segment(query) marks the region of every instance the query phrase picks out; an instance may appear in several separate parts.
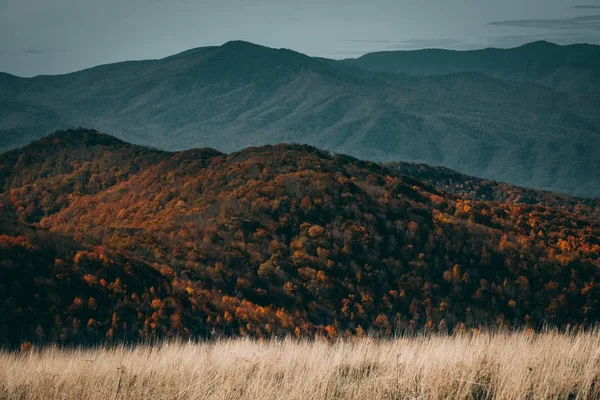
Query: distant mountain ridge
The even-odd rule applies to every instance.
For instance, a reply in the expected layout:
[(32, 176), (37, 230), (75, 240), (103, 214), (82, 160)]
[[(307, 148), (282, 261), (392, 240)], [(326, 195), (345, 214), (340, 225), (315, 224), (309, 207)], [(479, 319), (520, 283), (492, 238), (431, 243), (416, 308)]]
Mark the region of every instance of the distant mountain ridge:
[(540, 41), (509, 49), (488, 48), (480, 50), (457, 51), (453, 50), (430, 49), (407, 51), (387, 51), (370, 53), (356, 59), (343, 60), (345, 62), (371, 71), (408, 74), (425, 76), (467, 72), (480, 72), (504, 80), (530, 82), (562, 91), (577, 93), (596, 92), (600, 90), (600, 45), (580, 44), (562, 46), (544, 41)]
[(497, 79), (476, 71), (430, 76), (416, 76), (368, 71), (350, 63), (309, 57), (293, 51), (273, 49), (237, 40), (220, 46), (199, 48), (160, 60), (128, 62), (101, 66), (70, 74), (23, 79), (5, 74), (0, 74), (0, 151), (20, 146), (55, 130), (67, 127), (95, 126), (127, 141), (169, 150), (209, 147), (231, 153), (246, 147), (278, 143), (303, 143), (375, 161), (406, 161), (442, 165), (470, 174), (521, 185), (588, 196), (600, 196), (600, 155), (594, 150), (600, 146), (600, 96), (595, 92), (566, 93), (532, 83)]

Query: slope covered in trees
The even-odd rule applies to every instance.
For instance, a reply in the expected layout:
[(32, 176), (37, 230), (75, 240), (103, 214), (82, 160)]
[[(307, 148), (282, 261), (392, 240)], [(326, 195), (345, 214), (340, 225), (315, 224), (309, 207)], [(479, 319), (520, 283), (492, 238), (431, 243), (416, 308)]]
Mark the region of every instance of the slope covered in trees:
[(250, 148), (227, 155), (207, 148), (171, 153), (134, 146), (93, 131), (59, 132), (23, 148), (0, 155), (0, 206), (5, 220), (0, 226), (0, 272), (1, 342), (10, 345), (36, 340), (63, 343), (148, 339), (156, 336), (268, 335), (337, 335), (388, 334), (413, 330), (448, 331), (494, 327), (588, 325), (600, 321), (600, 240), (598, 220), (549, 205), (511, 204), (460, 198), (379, 165), (301, 145), (281, 145)]
[[(209, 147), (226, 152), (238, 151), (246, 147), (280, 143), (299, 142), (373, 161), (412, 161), (444, 166), (475, 175), (526, 186), (564, 191), (573, 194), (589, 196), (600, 195), (600, 156), (596, 150), (600, 145), (600, 94), (585, 90), (567, 93), (527, 82), (506, 81), (473, 70), (441, 76), (412, 76), (369, 71), (343, 62), (314, 58), (285, 49), (274, 49), (237, 41), (218, 46), (194, 49), (165, 59), (112, 64), (60, 76), (41, 76), (25, 79), (0, 73), (0, 151), (20, 146), (58, 129), (79, 126), (94, 126), (129, 142), (170, 150)], [(531, 55), (533, 65), (548, 63), (545, 53), (518, 51)], [(483, 63), (497, 65), (493, 56), (483, 52)], [(581, 71), (586, 74), (594, 66), (583, 63)], [(594, 50), (583, 50), (583, 57), (593, 57)], [(500, 64), (503, 71), (512, 62)]]
[(387, 167), (405, 175), (412, 177), (430, 185), (437, 189), (464, 199), (490, 201), (514, 204), (542, 205), (554, 209), (558, 209), (585, 217), (600, 220), (600, 198), (578, 198), (563, 194), (521, 187), (505, 183), (467, 175), (444, 167), (439, 167), (416, 163), (395, 162), (386, 164)]

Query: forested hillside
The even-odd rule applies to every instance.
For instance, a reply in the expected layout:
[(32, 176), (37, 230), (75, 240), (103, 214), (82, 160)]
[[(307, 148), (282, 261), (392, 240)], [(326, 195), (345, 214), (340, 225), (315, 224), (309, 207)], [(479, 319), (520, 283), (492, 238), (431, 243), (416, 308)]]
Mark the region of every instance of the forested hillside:
[(490, 201), (513, 204), (542, 205), (554, 209), (558, 209), (584, 217), (600, 221), (600, 198), (580, 198), (553, 192), (521, 187), (502, 182), (471, 176), (443, 167), (439, 167), (416, 163), (395, 162), (386, 164), (387, 167), (407, 176), (413, 177), (432, 186), (437, 189), (464, 199)]
[(88, 343), (176, 336), (210, 337), (229, 334), (268, 337), (273, 335), (326, 336), (400, 333), (418, 330), (447, 332), (492, 327), (590, 325), (600, 321), (600, 223), (597, 219), (555, 204), (514, 204), (457, 196), (378, 164), (299, 145), (253, 147), (227, 155), (214, 150), (200, 149), (171, 153), (135, 146), (91, 130), (60, 131), (25, 147), (0, 155), (0, 209), (4, 220), (0, 226), (0, 343), (14, 347), (23, 342)]

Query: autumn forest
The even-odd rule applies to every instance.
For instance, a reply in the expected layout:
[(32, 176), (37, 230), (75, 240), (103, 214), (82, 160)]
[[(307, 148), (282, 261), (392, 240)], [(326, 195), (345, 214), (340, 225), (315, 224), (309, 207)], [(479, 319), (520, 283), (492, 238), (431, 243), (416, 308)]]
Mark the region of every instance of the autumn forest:
[(600, 322), (600, 201), (553, 194), (470, 177), (445, 169), (413, 164), (376, 164), (298, 144), (252, 147), (229, 155), (209, 149), (167, 152), (129, 144), (97, 131), (79, 129), (53, 133), (22, 148), (0, 154), (0, 345), (16, 348), (38, 343), (79, 344), (146, 341), (177, 337), (198, 339), (227, 336), (261, 338), (283, 336), (331, 338), (436, 332), (445, 333), (497, 329), (590, 326)]

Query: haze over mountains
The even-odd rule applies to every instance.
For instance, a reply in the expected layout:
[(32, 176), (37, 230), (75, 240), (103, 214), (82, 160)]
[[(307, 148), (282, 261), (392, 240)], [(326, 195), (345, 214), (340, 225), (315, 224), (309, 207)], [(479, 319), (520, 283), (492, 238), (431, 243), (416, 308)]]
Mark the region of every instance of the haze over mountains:
[[(131, 142), (169, 150), (210, 147), (229, 153), (250, 146), (286, 142), (304, 143), (374, 161), (414, 161), (446, 166), (471, 174), (522, 185), (591, 196), (600, 195), (600, 95), (597, 89), (597, 46), (558, 46), (540, 43), (512, 50), (486, 50), (453, 59), (447, 52), (372, 54), (357, 60), (340, 62), (309, 57), (289, 50), (277, 50), (242, 42), (229, 42), (222, 46), (199, 48), (160, 60), (128, 62), (102, 66), (62, 76), (39, 76), (28, 80), (0, 73), (0, 150), (17, 147), (57, 129), (79, 126), (94, 127)], [(521, 63), (523, 53), (530, 57)]]

